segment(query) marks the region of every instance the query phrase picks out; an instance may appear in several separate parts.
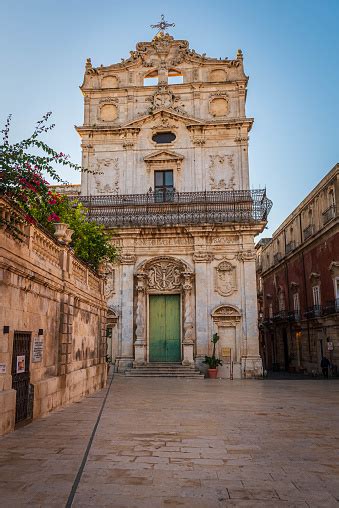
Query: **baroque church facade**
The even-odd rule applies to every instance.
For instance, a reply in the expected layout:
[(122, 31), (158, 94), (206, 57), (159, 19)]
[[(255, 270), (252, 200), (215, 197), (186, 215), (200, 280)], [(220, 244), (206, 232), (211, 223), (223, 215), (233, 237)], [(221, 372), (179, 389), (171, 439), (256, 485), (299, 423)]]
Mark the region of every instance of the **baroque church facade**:
[(218, 375), (229, 377), (232, 364), (234, 378), (258, 376), (262, 371), (258, 342), (254, 237), (263, 230), (271, 204), (263, 190), (251, 191), (249, 184), (248, 137), (253, 121), (245, 112), (247, 81), (243, 66), (243, 56), (240, 49), (234, 60), (209, 58), (190, 49), (187, 40), (178, 40), (161, 30), (150, 42), (139, 42), (129, 58), (113, 65), (94, 67), (88, 58), (81, 88), (84, 98), (84, 124), (76, 128), (82, 140), (82, 164), (92, 172), (82, 174), (80, 199), (89, 209), (91, 218), (115, 232), (113, 240), (119, 251), (118, 261), (107, 272), (106, 293), (108, 304), (109, 353), (121, 373), (131, 367), (156, 362), (177, 362), (204, 370), (203, 357), (211, 354), (213, 333), (218, 333), (217, 355), (224, 361)]

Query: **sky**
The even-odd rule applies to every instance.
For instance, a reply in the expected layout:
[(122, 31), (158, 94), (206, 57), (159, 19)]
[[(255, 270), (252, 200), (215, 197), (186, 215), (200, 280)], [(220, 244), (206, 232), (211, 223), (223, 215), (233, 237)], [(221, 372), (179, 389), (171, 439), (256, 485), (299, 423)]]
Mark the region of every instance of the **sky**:
[[(83, 122), (83, 98), (78, 87), (82, 82), (86, 58), (91, 57), (93, 66), (109, 65), (129, 56), (129, 51), (134, 50), (137, 42), (151, 40), (156, 32), (149, 25), (159, 22), (162, 12), (168, 21), (177, 25), (169, 31), (174, 38), (188, 40), (192, 49), (212, 57), (235, 58), (238, 47), (243, 50), (245, 71), (249, 77), (246, 114), (255, 120), (250, 136), (249, 159), (251, 188), (266, 187), (268, 196), (274, 203), (264, 235), (269, 236), (299, 203), (339, 160), (339, 97), (339, 0), (237, 0), (171, 0), (171, 2), (130, 0), (124, 2), (112, 0), (0, 0), (0, 34), (2, 79), (0, 79), (0, 125), (4, 124), (8, 114), (12, 113), (11, 141), (18, 141), (30, 134), (36, 121), (48, 111), (52, 111), (55, 127), (45, 140), (55, 149), (69, 154), (73, 162), (81, 162), (80, 138), (73, 127)], [(80, 183), (80, 174), (60, 172), (71, 183)]]

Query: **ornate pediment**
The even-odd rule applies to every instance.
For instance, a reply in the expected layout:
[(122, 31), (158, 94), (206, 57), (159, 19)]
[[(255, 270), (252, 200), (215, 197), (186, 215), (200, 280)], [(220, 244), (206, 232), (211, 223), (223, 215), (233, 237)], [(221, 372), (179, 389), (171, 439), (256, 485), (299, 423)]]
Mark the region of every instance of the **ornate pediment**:
[(241, 317), (241, 313), (237, 307), (229, 305), (221, 305), (216, 308), (212, 313), (212, 318), (214, 322), (220, 326), (236, 326), (236, 324), (240, 322)]
[(178, 171), (181, 169), (181, 165), (184, 158), (182, 155), (172, 151), (166, 150), (160, 150), (162, 151), (153, 152), (145, 156), (144, 160), (149, 171), (155, 167), (160, 167), (165, 166), (169, 169), (177, 169)]
[(132, 127), (136, 128), (141, 127), (148, 122), (153, 122), (156, 120), (164, 124), (165, 119), (177, 121), (183, 122), (187, 125), (201, 125), (202, 122), (192, 117), (189, 117), (178, 112), (170, 110), (165, 108), (161, 108), (155, 113), (151, 113), (143, 115), (136, 119), (123, 125), (121, 128), (128, 128)]

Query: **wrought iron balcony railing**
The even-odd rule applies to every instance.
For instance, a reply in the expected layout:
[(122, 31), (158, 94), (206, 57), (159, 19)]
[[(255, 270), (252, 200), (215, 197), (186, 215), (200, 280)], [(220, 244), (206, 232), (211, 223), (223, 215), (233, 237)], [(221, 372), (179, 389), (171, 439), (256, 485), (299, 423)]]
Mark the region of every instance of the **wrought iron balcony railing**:
[(273, 320), (274, 322), (281, 321), (287, 321), (288, 319), (288, 312), (286, 310), (282, 310), (277, 313), (273, 315)]
[(306, 227), (303, 231), (304, 240), (305, 240), (312, 236), (314, 232), (314, 224), (310, 224), (310, 225)]
[(300, 315), (300, 311), (294, 310), (288, 312), (288, 321), (293, 322), (300, 321), (301, 317)]
[(336, 208), (335, 205), (331, 205), (330, 207), (325, 210), (322, 214), (323, 219), (323, 223), (324, 225), (328, 222), (335, 217), (336, 212)]
[(327, 301), (323, 308), (323, 314), (326, 315), (332, 314), (339, 313), (339, 297), (338, 299)]
[(167, 195), (151, 192), (144, 194), (79, 196), (75, 197), (88, 208), (88, 215), (90, 219), (107, 227), (120, 227), (157, 226), (168, 225), (214, 223), (248, 223), (253, 224), (267, 221), (267, 216), (272, 206), (272, 202), (267, 198), (265, 190), (240, 190), (234, 191), (177, 192), (171, 190)]
[(311, 318), (320, 317), (322, 314), (322, 306), (320, 305), (313, 305), (315, 306), (308, 307), (305, 313), (304, 314), (305, 318)]
[(295, 241), (290, 241), (290, 242), (286, 244), (286, 246), (285, 250), (286, 254), (287, 254), (291, 252), (296, 248), (296, 244)]
[(278, 252), (274, 254), (273, 259), (274, 264), (275, 264), (282, 260), (282, 256), (283, 257), (281, 253), (279, 252)]

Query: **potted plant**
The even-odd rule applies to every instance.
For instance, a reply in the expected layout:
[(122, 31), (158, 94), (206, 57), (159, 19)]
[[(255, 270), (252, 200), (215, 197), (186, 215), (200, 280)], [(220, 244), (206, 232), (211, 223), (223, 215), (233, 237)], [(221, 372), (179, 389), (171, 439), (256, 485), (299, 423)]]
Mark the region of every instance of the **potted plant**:
[(215, 350), (216, 344), (219, 340), (219, 337), (217, 333), (215, 333), (212, 338), (211, 341), (213, 344), (213, 349), (212, 356), (209, 356), (205, 355), (205, 359), (203, 363), (204, 363), (208, 364), (208, 377), (214, 379), (216, 379), (217, 375), (217, 369), (219, 365), (222, 365), (222, 361), (218, 358), (216, 358), (215, 354)]

